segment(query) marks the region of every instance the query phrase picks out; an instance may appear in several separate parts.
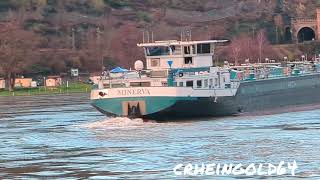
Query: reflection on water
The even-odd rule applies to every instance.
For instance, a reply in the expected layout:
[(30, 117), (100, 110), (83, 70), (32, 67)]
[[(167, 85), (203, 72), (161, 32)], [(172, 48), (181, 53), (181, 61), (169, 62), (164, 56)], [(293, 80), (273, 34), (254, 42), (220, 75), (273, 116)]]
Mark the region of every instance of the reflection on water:
[[(170, 179), (176, 178), (172, 170), (174, 166), (180, 163), (199, 163), (240, 163), (244, 164), (269, 162), (275, 164), (282, 160), (286, 162), (296, 160), (298, 164), (298, 177), (320, 179), (320, 110), (316, 110), (263, 116), (246, 116), (204, 119), (196, 121), (156, 123), (151, 121), (145, 122), (141, 119), (113, 118), (107, 118), (94, 110), (89, 104), (87, 95), (76, 95), (69, 96), (61, 95), (55, 96), (0, 98), (0, 177), (9, 179), (16, 178), (36, 179), (41, 178), (50, 179), (54, 178), (111, 179), (161, 179), (159, 178)], [(210, 177), (214, 179), (226, 179), (226, 177)], [(244, 177), (227, 177), (231, 180)], [(292, 177), (281, 177), (286, 180)], [(209, 177), (199, 177), (200, 180)]]

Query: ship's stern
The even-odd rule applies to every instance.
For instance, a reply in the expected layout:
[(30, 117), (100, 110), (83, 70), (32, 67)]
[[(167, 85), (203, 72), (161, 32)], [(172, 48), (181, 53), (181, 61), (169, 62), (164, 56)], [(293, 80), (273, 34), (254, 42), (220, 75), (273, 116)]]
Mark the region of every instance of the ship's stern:
[[(151, 91), (150, 88), (121, 88), (117, 89), (111, 89), (93, 90), (91, 93), (91, 105), (99, 111), (109, 116), (123, 116), (133, 118), (140, 118), (168, 109), (174, 105), (178, 100), (189, 99), (185, 97), (167, 96), (157, 96), (156, 90)], [(152, 94), (154, 91), (155, 95)]]

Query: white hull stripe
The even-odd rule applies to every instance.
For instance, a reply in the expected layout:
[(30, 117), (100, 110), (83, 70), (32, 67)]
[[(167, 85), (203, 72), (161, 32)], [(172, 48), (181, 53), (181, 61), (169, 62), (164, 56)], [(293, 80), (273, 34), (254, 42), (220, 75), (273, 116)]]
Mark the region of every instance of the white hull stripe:
[(194, 89), (190, 87), (135, 87), (133, 88), (121, 88), (94, 90), (91, 93), (91, 99), (115, 98), (141, 97), (216, 97), (235, 96), (237, 91), (238, 90), (234, 88), (226, 89)]

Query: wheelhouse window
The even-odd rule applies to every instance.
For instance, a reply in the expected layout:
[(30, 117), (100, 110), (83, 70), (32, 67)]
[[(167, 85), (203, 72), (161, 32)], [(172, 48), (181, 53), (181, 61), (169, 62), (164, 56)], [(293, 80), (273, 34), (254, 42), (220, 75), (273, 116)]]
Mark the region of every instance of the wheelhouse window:
[(209, 43), (205, 43), (207, 44), (197, 44), (197, 54), (206, 54), (211, 53), (211, 48), (209, 47), (211, 47)]
[(159, 67), (160, 65), (160, 59), (158, 58), (154, 58), (149, 61), (151, 61), (150, 65), (151, 63), (151, 67)]
[(202, 80), (197, 80), (197, 88), (202, 88)]
[(184, 54), (191, 54), (191, 50), (190, 46), (185, 46), (184, 49)]
[(144, 48), (146, 49), (146, 52), (147, 56), (159, 56), (168, 55), (170, 54), (170, 50), (169, 48), (171, 47), (164, 47), (160, 46), (158, 47), (148, 47)]
[(176, 47), (172, 45), (169, 47), (171, 50), (173, 55), (174, 54), (175, 54)]
[(193, 60), (192, 57), (185, 57), (184, 60), (184, 64), (193, 64)]
[(204, 80), (204, 88), (207, 88), (208, 86), (208, 80), (206, 80), (208, 79)]
[(193, 81), (187, 81), (186, 84), (187, 87), (193, 87)]
[(192, 45), (192, 53), (195, 54), (196, 54), (196, 46), (194, 45)]
[(165, 82), (160, 83), (163, 85), (161, 86), (168, 86), (168, 84), (169, 83)]

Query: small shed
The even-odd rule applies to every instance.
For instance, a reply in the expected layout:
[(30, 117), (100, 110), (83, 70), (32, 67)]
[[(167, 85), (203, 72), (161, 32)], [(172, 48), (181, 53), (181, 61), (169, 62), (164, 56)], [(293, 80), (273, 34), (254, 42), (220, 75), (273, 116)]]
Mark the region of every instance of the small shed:
[(33, 78), (16, 78), (15, 81), (15, 87), (29, 88), (31, 87), (32, 79)]
[(5, 87), (5, 80), (1, 78), (0, 79), (0, 89), (4, 89)]
[(101, 79), (101, 76), (95, 75), (93, 75), (89, 77), (89, 79), (92, 83), (93, 81), (93, 84), (98, 84)]
[(48, 87), (56, 87), (61, 85), (62, 83), (62, 78), (59, 76), (48, 76), (46, 79), (45, 86)]

